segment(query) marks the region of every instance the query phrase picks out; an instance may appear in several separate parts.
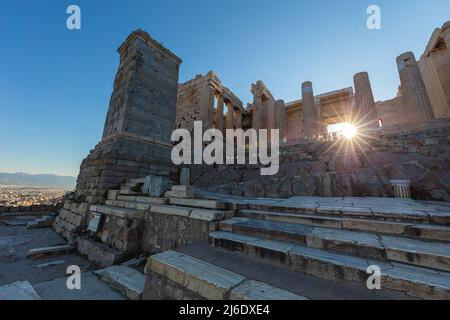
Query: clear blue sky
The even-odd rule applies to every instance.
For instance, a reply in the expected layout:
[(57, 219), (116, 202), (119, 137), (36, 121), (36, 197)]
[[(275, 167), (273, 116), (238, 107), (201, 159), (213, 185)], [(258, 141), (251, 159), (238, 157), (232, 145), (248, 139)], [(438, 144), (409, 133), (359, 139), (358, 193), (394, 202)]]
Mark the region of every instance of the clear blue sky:
[[(0, 33), (2, 43), (0, 53), (0, 171), (77, 175), (81, 161), (100, 139), (118, 61), (117, 48), (132, 30), (142, 28), (184, 60), (180, 74), (180, 81), (186, 81), (197, 74), (215, 70), (225, 85), (235, 92), (245, 104), (251, 100), (250, 84), (258, 80), (264, 81), (276, 98), (288, 101), (299, 99), (301, 83), (308, 80), (313, 81), (315, 93), (321, 93), (352, 85), (352, 77), (358, 71), (369, 71), (376, 100), (390, 99), (395, 95), (399, 83), (395, 61), (396, 55), (411, 49), (418, 58), (422, 53), (433, 30), (450, 18), (450, 0), (372, 0), (312, 1), (290, 0), (151, 0), (144, 1), (64, 0), (9, 0), (0, 3)], [(66, 27), (66, 8), (71, 4), (80, 5), (82, 12), (82, 31), (69, 31)], [(372, 4), (380, 5), (382, 12), (382, 30), (370, 31), (366, 28), (366, 8)]]

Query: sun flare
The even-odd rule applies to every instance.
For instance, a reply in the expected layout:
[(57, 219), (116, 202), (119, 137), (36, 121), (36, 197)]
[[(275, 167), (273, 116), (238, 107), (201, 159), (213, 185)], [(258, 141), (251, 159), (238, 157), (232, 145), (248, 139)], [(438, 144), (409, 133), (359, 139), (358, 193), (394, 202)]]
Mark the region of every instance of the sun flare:
[(341, 134), (344, 138), (349, 139), (350, 139), (354, 138), (357, 134), (357, 130), (356, 126), (350, 123), (344, 122), (346, 123), (342, 123), (331, 125), (327, 128), (329, 133), (334, 133)]
[(352, 139), (357, 133), (357, 128), (353, 125), (349, 123), (345, 123), (343, 127), (342, 132), (343, 136), (347, 139)]

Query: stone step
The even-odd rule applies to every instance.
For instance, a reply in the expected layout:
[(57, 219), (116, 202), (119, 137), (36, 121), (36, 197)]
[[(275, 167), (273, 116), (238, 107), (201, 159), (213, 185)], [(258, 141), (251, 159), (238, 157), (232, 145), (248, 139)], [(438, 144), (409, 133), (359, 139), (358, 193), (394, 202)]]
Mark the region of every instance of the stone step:
[(93, 212), (125, 218), (126, 217), (137, 217), (141, 216), (142, 212), (138, 210), (134, 209), (120, 207), (104, 205), (91, 205), (90, 210)]
[(195, 189), (193, 186), (173, 185), (170, 191), (166, 191), (164, 195), (164, 197), (169, 198), (185, 198), (190, 199), (194, 198), (195, 194)]
[(404, 292), (410, 296), (425, 299), (441, 299), (446, 300), (450, 299), (450, 273), (442, 271), (399, 263), (391, 263), (384, 261), (356, 257), (340, 253), (329, 252), (324, 250), (306, 247), (292, 243), (265, 239), (258, 237), (236, 234), (228, 232), (219, 231), (210, 233), (209, 242), (214, 246), (241, 253), (268, 262), (284, 266), (288, 269), (303, 272), (332, 280), (356, 281), (363, 284), (367, 282), (370, 275), (367, 271), (369, 266), (378, 266), (381, 271), (381, 288)]
[[(251, 204), (245, 205), (246, 209), (259, 210), (288, 213), (313, 215), (329, 217), (350, 218), (356, 218), (380, 220), (398, 222), (418, 223), (427, 224), (450, 225), (450, 210), (442, 210), (447, 207), (441, 207), (442, 211), (432, 207), (419, 206), (415, 207), (389, 206), (383, 207), (372, 205), (366, 201), (361, 207), (351, 206), (328, 205), (325, 203), (321, 205), (293, 202), (292, 206), (289, 206), (289, 203), (277, 204)], [(387, 197), (385, 201), (391, 201)]]
[(366, 283), (359, 283), (343, 280), (332, 280), (326, 279), (313, 275), (289, 269), (285, 266), (263, 261), (246, 255), (233, 252), (211, 246), (205, 241), (199, 241), (176, 249), (175, 251), (179, 252), (223, 268), (250, 279), (265, 283), (270, 285), (305, 297), (312, 300), (402, 300), (415, 299), (401, 292), (381, 288), (381, 290), (368, 290)]
[(31, 229), (32, 228), (38, 228), (51, 227), (53, 224), (55, 220), (55, 217), (53, 216), (44, 216), (36, 219), (27, 223), (27, 228)]
[(202, 209), (189, 207), (170, 205), (153, 205), (150, 210), (152, 212), (162, 214), (173, 215), (187, 217), (194, 219), (212, 222), (217, 221), (231, 217), (235, 213), (232, 211), (215, 210), (207, 209)]
[(123, 195), (119, 195), (117, 199), (117, 200), (128, 201), (133, 201), (146, 203), (158, 205), (166, 204), (168, 203), (168, 199), (167, 198), (159, 197), (153, 197), (137, 196)]
[(126, 266), (112, 266), (107, 268), (95, 271), (94, 273), (102, 280), (113, 288), (117, 290), (131, 300), (141, 300), (144, 289), (145, 283), (145, 275), (136, 270)]
[(149, 210), (152, 205), (152, 204), (144, 202), (133, 201), (115, 200), (108, 200), (104, 203), (109, 206), (120, 207), (138, 210), (140, 211), (144, 211)]
[(143, 178), (131, 179), (127, 179), (126, 182), (127, 184), (131, 184), (136, 185), (136, 184), (145, 183), (145, 177)]
[(120, 194), (123, 195), (138, 195), (141, 193), (137, 192), (127, 189), (125, 189), (121, 188), (120, 190)]
[(342, 230), (279, 222), (267, 221), (245, 218), (232, 218), (220, 222), (220, 230), (225, 231), (275, 240), (286, 241), (314, 248), (329, 250), (373, 259), (384, 260), (406, 263), (446, 271), (450, 271), (450, 245), (443, 243), (422, 241), (405, 238)]
[(93, 262), (102, 267), (108, 267), (115, 264), (125, 261), (127, 257), (124, 253), (118, 250), (109, 247), (108, 245), (85, 238), (80, 237), (77, 242), (77, 251), (82, 255), (87, 257), (90, 262)]
[(214, 200), (196, 199), (173, 198), (172, 198), (169, 198), (169, 203), (175, 205), (193, 207), (202, 208), (206, 209), (225, 210), (226, 208), (226, 204), (227, 203)]
[(391, 235), (396, 235), (408, 238), (446, 242), (450, 242), (450, 227), (444, 225), (420, 224), (401, 222), (393, 222), (381, 220), (370, 219), (368, 218), (364, 219), (340, 217), (332, 217), (317, 215), (300, 214), (277, 212), (258, 210), (240, 210), (237, 216), (262, 220), (282, 222), (332, 228), (359, 231), (381, 233)]
[(30, 257), (39, 257), (45, 255), (51, 255), (67, 253), (74, 251), (75, 247), (74, 245), (56, 245), (58, 246), (45, 247), (29, 249), (28, 252), (27, 256)]
[(185, 254), (180, 253), (173, 251), (167, 251), (160, 254), (154, 255), (150, 257), (146, 265), (147, 281), (144, 297), (151, 298), (158, 294), (156, 285), (158, 276), (169, 283), (174, 283), (190, 293), (198, 297), (210, 300), (306, 300), (306, 298), (261, 282), (252, 280), (223, 268)]

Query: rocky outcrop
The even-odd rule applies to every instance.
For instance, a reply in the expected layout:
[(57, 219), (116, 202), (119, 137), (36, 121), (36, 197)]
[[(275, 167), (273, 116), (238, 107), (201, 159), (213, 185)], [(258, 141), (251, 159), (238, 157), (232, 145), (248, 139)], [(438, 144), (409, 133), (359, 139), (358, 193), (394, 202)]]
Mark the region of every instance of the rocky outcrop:
[(304, 144), (282, 148), (280, 152), (280, 169), (277, 175), (264, 177), (260, 173), (258, 165), (247, 165), (191, 166), (192, 182), (198, 187), (234, 195), (253, 197), (288, 197), (298, 195), (308, 196), (312, 195), (323, 196), (355, 196), (386, 197), (393, 196), (390, 179), (410, 179), (412, 195), (415, 199), (450, 200), (450, 120), (433, 121), (418, 130), (381, 132), (369, 134), (352, 140), (342, 140), (335, 142)]

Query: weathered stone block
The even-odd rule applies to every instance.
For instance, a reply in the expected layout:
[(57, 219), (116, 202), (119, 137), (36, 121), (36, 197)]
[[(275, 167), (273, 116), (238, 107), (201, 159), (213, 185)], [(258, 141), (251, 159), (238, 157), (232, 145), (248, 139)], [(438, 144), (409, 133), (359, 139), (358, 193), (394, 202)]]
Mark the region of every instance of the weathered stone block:
[(143, 189), (143, 193), (145, 193), (152, 197), (159, 197), (163, 195), (166, 191), (168, 189), (169, 183), (169, 179), (166, 177), (160, 176), (156, 176), (150, 175), (152, 176), (147, 176), (145, 180)]

